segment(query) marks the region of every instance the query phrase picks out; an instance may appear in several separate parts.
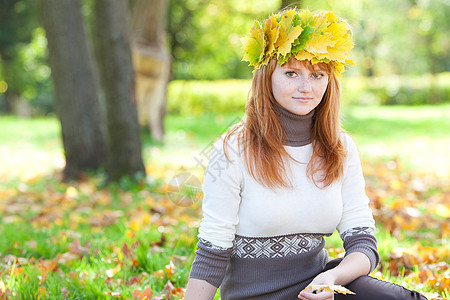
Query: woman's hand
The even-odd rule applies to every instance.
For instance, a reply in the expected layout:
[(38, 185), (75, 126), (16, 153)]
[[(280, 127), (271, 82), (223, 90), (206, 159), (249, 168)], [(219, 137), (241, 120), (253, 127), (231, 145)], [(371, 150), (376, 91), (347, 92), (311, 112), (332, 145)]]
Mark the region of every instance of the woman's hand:
[[(334, 293), (325, 291), (313, 291), (312, 289), (308, 289), (308, 290), (300, 292), (298, 296), (299, 299), (306, 300), (333, 300), (334, 298)], [(336, 280), (336, 278), (331, 270), (318, 274), (309, 285), (334, 285)]]
[[(334, 268), (320, 274), (316, 276), (310, 284), (311, 285), (317, 284), (328, 285), (346, 285), (362, 275), (367, 275), (369, 272), (371, 267), (369, 258), (365, 254), (358, 252), (352, 252), (344, 257), (340, 264)], [(334, 294), (330, 292), (325, 292), (325, 291), (313, 293), (313, 292), (311, 289), (301, 292), (298, 297), (304, 300), (330, 300), (334, 299)]]

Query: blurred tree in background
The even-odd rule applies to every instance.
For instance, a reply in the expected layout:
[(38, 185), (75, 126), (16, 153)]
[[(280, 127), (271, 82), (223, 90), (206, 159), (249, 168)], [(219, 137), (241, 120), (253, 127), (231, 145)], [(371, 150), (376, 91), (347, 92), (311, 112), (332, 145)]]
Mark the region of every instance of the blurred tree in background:
[(358, 64), (357, 70), (360, 74), (370, 76), (380, 76), (388, 74), (409, 75), (418, 75), (426, 73), (433, 73), (448, 72), (450, 67), (448, 53), (450, 49), (449, 35), (450, 23), (448, 17), (450, 13), (450, 2), (443, 0), (411, 0), (391, 1), (387, 0), (341, 1), (334, 0), (324, 1), (304, 1), (322, 9), (333, 10), (348, 20), (354, 28), (355, 54)]
[[(109, 180), (117, 181), (126, 176), (145, 175), (145, 169), (142, 158), (140, 137), (135, 96), (134, 72), (132, 62), (128, 23), (127, 4), (126, 0), (96, 0), (93, 7), (94, 17), (93, 29), (96, 60), (93, 58), (82, 12), (82, 0), (61, 1), (57, 0), (39, 0), (42, 23), (48, 40), (49, 59), (54, 87), (57, 112), (61, 125), (66, 164), (64, 170), (64, 179), (78, 178), (81, 173), (106, 167)], [(103, 98), (103, 110), (99, 98)]]
[(56, 106), (61, 127), (66, 164), (63, 172), (65, 178), (76, 178), (80, 173), (90, 169), (97, 169), (106, 164), (106, 141), (105, 128), (98, 98), (99, 92), (94, 64), (93, 55), (89, 46), (82, 13), (82, 4), (81, 0), (62, 1), (58, 0), (40, 0), (39, 3), (43, 25), (45, 29), (48, 42), (49, 58), (54, 86)]
[(143, 127), (147, 126), (150, 130), (152, 137), (160, 141), (163, 139), (164, 131), (164, 125), (163, 121), (166, 110), (166, 92), (171, 70), (171, 56), (168, 49), (167, 40), (167, 0), (134, 0), (129, 3), (131, 3), (132, 11), (131, 20), (133, 63), (135, 68), (136, 76), (136, 97), (138, 105), (139, 118), (139, 122)]
[(280, 3), (276, 1), (262, 1), (250, 0), (246, 1), (232, 0), (223, 1), (219, 0), (170, 0), (168, 22), (169, 41), (173, 58), (173, 79), (206, 80), (212, 80), (228, 78), (250, 78), (251, 70), (246, 63), (241, 62), (241, 49), (240, 38), (247, 33), (254, 19), (262, 19), (272, 12), (278, 10)]
[(145, 167), (143, 162), (135, 92), (135, 82), (128, 23), (127, 4), (126, 0), (94, 0), (94, 45), (100, 80), (104, 96), (107, 134), (107, 168), (109, 180), (117, 181), (128, 174), (132, 179), (135, 175), (145, 175)]

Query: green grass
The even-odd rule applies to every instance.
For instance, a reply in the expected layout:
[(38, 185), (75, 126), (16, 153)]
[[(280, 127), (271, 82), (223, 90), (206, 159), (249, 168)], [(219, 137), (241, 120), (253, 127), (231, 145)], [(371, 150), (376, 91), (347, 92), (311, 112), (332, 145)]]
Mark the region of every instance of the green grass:
[(12, 116), (0, 116), (0, 137), (1, 145), (5, 146), (21, 148), (26, 147), (33, 147), (38, 149), (42, 149), (46, 151), (52, 151), (61, 147), (62, 145), (60, 138), (60, 126), (55, 118), (33, 118), (31, 119), (19, 118)]
[[(193, 260), (196, 230), (190, 223), (199, 218), (199, 214), (194, 214), (187, 208), (178, 207), (171, 201), (155, 201), (156, 205), (149, 205), (149, 197), (159, 198), (164, 197), (164, 193), (157, 191), (157, 187), (147, 184), (134, 186), (125, 192), (116, 186), (108, 188), (108, 195), (121, 201), (112, 200), (104, 205), (86, 197), (98, 198), (103, 191), (99, 190), (100, 178), (94, 178), (85, 186), (75, 183), (69, 184), (80, 192), (73, 200), (64, 197), (67, 188), (59, 192), (53, 188), (56, 184), (52, 178), (46, 177), (27, 184), (27, 192), (18, 192), (18, 204), (12, 199), (1, 199), (0, 204), (6, 202), (10, 209), (15, 206), (17, 220), (10, 223), (4, 215), (0, 216), (0, 257), (5, 258), (11, 255), (29, 260), (15, 268), (22, 271), (18, 274), (14, 274), (14, 266), (0, 268), (0, 279), (19, 295), (16, 299), (36, 299), (42, 286), (46, 288), (40, 299), (62, 299), (61, 289), (67, 290), (69, 297), (64, 299), (111, 299), (104, 293), (109, 291), (121, 293), (123, 299), (132, 297), (132, 292), (142, 286), (126, 284), (134, 276), (142, 277), (140, 284), (151, 287), (155, 291), (161, 291), (169, 278), (175, 286), (185, 286), (190, 264)], [(68, 253), (72, 255), (79, 254), (82, 258), (58, 263), (58, 270), (45, 272), (45, 263), (62, 259)], [(176, 261), (176, 267), (173, 274), (168, 274), (163, 271), (170, 261)], [(132, 257), (127, 258), (122, 248), (125, 244), (132, 249)], [(157, 210), (163, 215), (165, 210), (170, 210), (175, 216), (157, 217)], [(113, 270), (119, 268), (112, 278), (107, 278), (108, 270)], [(39, 284), (38, 278), (48, 274), (44, 285)], [(45, 197), (39, 197), (33, 190), (44, 190)], [(33, 263), (29, 261), (32, 257), (43, 262)], [(74, 246), (75, 240), (79, 240), (80, 248)], [(177, 218), (182, 215), (189, 215), (189, 218)], [(0, 191), (10, 191), (11, 188), (4, 190), (1, 184)], [(27, 209), (38, 210), (31, 214)], [(152, 209), (156, 212), (149, 214)], [(197, 204), (195, 211), (199, 209)]]
[(344, 127), (354, 134), (360, 137), (361, 141), (365, 143), (375, 140), (382, 140), (386, 142), (405, 140), (418, 137), (441, 138), (449, 138), (450, 118), (450, 104), (437, 106), (384, 106), (368, 107), (348, 106), (343, 109), (343, 117)]
[[(53, 299), (72, 299), (111, 299), (105, 292), (119, 292), (122, 299), (131, 298), (134, 290), (149, 287), (159, 294), (169, 278), (176, 287), (185, 286), (196, 243), (196, 234), (200, 217), (200, 202), (194, 201), (187, 206), (179, 206), (170, 198), (164, 184), (176, 173), (188, 170), (200, 177), (203, 171), (194, 159), (230, 125), (242, 117), (241, 113), (214, 116), (210, 115), (190, 117), (169, 115), (165, 120), (167, 133), (164, 143), (157, 143), (143, 133), (144, 159), (150, 173), (145, 183), (124, 182), (102, 189), (103, 174), (94, 174), (85, 182), (60, 183), (57, 171), (61, 168), (62, 148), (58, 121), (54, 118), (23, 119), (7, 116), (0, 116), (0, 257), (0, 278), (7, 287), (15, 292), (17, 299), (39, 299)], [(450, 105), (416, 107), (346, 107), (343, 111), (343, 126), (356, 140), (362, 156), (370, 159), (399, 157), (411, 169), (445, 176), (450, 168), (448, 153), (450, 125)], [(413, 248), (417, 241), (433, 247), (442, 247), (444, 241), (420, 239), (404, 234), (393, 238), (379, 223), (377, 234), (382, 260), (387, 263), (393, 249)], [(336, 255), (343, 250), (339, 235), (335, 234), (327, 239), (328, 248), (337, 248)], [(403, 285), (406, 276), (391, 277), (385, 266), (380, 276)], [(432, 291), (435, 287), (428, 285), (418, 285), (407, 281), (406, 286), (424, 291)], [(45, 263), (58, 261), (57, 270), (45, 272)], [(25, 259), (16, 264), (5, 259), (9, 255)], [(175, 267), (172, 273), (165, 270), (172, 260)], [(124, 245), (132, 249), (129, 258), (123, 249)], [(64, 261), (69, 254), (78, 255), (75, 259)], [(130, 283), (133, 277), (141, 278), (138, 283)], [(430, 195), (440, 192), (429, 190)], [(42, 285), (43, 276), (47, 276)]]
[(354, 138), (357, 143), (362, 156), (367, 159), (400, 157), (402, 162), (409, 168), (425, 172), (435, 173), (443, 177), (450, 176), (450, 157), (448, 153), (450, 149), (450, 104), (435, 106), (416, 106), (412, 107), (404, 106), (360, 107), (346, 107), (343, 111), (343, 126)]

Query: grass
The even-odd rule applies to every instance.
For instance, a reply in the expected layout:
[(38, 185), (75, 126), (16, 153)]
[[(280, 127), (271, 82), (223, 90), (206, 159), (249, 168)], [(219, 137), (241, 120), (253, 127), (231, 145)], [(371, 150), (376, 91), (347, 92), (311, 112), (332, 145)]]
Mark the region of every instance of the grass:
[[(95, 174), (81, 182), (61, 183), (57, 172), (63, 165), (59, 126), (55, 118), (22, 119), (6, 116), (0, 117), (0, 210), (0, 293), (3, 284), (15, 293), (17, 299), (110, 299), (114, 294), (120, 299), (133, 299), (133, 292), (149, 287), (158, 294), (169, 280), (177, 287), (185, 286), (196, 243), (196, 234), (200, 217), (200, 200), (186, 193), (188, 203), (175, 202), (166, 183), (179, 172), (191, 172), (201, 179), (203, 170), (194, 159), (229, 126), (240, 118), (239, 113), (227, 115), (194, 117), (166, 116), (167, 135), (164, 143), (156, 143), (143, 134), (144, 156), (149, 175), (145, 182), (138, 184), (126, 181), (101, 189), (103, 174)], [(409, 169), (443, 177), (450, 168), (448, 153), (450, 125), (450, 105), (417, 107), (348, 107), (343, 112), (343, 126), (355, 139), (363, 156), (371, 159), (400, 157)], [(399, 276), (391, 276), (388, 266), (393, 251), (397, 249), (414, 249), (419, 241), (434, 248), (436, 257), (445, 246), (445, 240), (438, 240), (432, 228), (423, 234), (434, 234), (432, 239), (419, 239), (406, 231), (394, 237), (383, 224), (379, 224), (377, 235), (383, 264), (378, 276), (424, 292), (440, 291), (442, 296), (449, 296), (448, 291), (441, 291), (428, 281), (423, 283), (403, 273), (409, 270), (399, 262)], [(331, 254), (342, 254), (342, 244), (338, 235), (334, 235), (326, 239)], [(411, 149), (419, 140), (424, 140), (423, 149)], [(431, 199), (440, 193), (431, 187), (428, 192)], [(396, 194), (391, 195), (389, 206), (401, 198)], [(434, 159), (441, 163), (434, 166)]]
[[(130, 187), (126, 192), (116, 186), (112, 186), (106, 193), (98, 188), (101, 178), (94, 178), (83, 184), (73, 183), (60, 191), (56, 191), (61, 185), (49, 176), (25, 184), (28, 192), (18, 192), (15, 199), (2, 199), (2, 204), (8, 205), (0, 221), (0, 255), (5, 268), (0, 268), (0, 278), (8, 287), (16, 292), (17, 299), (47, 299), (56, 299), (62, 295), (61, 288), (70, 296), (63, 299), (109, 299), (108, 291), (119, 293), (123, 299), (132, 297), (132, 292), (142, 286), (128, 283), (133, 276), (139, 278), (139, 284), (150, 287), (156, 291), (161, 291), (169, 278), (175, 286), (184, 286), (194, 253), (196, 229), (190, 224), (199, 218), (199, 214), (192, 214), (191, 208), (198, 212), (198, 207), (180, 208), (170, 201), (157, 199), (165, 195), (154, 186), (148, 185)], [(172, 261), (176, 261), (176, 268), (167, 272), (166, 267)], [(12, 210), (16, 211), (14, 221), (4, 216)], [(40, 280), (46, 276), (44, 288), (39, 295)], [(171, 211), (171, 217), (159, 217), (166, 209)], [(123, 250), (125, 245), (131, 249), (128, 258)], [(67, 192), (75, 189), (80, 192), (69, 197)], [(34, 193), (35, 190), (44, 190), (45, 197)], [(58, 262), (57, 269), (52, 269), (51, 264), (52, 260)], [(1, 191), (6, 193), (14, 191), (10, 188)], [(30, 262), (33, 257), (40, 262), (34, 263)], [(19, 262), (20, 266), (13, 267)], [(101, 199), (106, 195), (107, 199)]]
[(450, 158), (448, 154), (450, 147), (450, 104), (438, 106), (424, 106), (354, 107), (347, 107), (343, 112), (343, 126), (355, 139), (359, 147), (362, 156), (371, 159), (383, 157), (401, 157), (402, 161), (412, 168), (422, 171), (436, 173), (443, 177), (450, 175)]

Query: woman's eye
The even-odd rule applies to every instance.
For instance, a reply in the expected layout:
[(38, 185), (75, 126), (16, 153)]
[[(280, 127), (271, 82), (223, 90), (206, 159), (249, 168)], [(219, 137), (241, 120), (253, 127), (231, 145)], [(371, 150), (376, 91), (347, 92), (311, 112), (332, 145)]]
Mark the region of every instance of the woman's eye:
[(296, 76), (296, 73), (293, 71), (288, 71), (284, 74), (287, 74), (285, 75), (291, 78)]
[(314, 73), (312, 75), (313, 78), (318, 79), (322, 78), (323, 76), (323, 74), (315, 73)]

